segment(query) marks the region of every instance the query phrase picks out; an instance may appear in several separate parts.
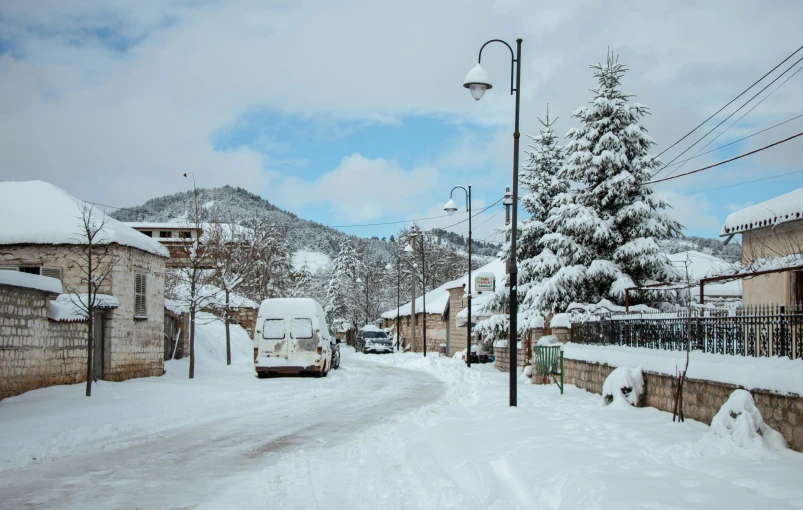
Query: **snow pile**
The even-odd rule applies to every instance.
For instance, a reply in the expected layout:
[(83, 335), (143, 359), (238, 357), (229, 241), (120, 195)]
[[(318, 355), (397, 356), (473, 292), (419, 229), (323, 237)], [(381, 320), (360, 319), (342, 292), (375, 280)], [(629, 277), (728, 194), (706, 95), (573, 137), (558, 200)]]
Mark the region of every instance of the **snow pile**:
[(36, 275), (13, 270), (4, 270), (0, 269), (0, 285), (4, 285), (34, 289), (55, 294), (61, 294), (62, 290), (61, 282), (57, 279), (44, 276)]
[[(690, 353), (690, 360), (687, 377), (691, 379), (707, 380), (741, 386), (749, 390), (754, 389), (768, 390), (781, 394), (803, 394), (803, 359), (792, 360), (784, 357), (763, 358), (705, 353), (694, 351)], [(686, 365), (686, 352), (622, 346), (598, 346), (568, 343), (564, 345), (565, 358), (584, 361), (607, 364), (615, 367), (628, 366), (639, 366), (646, 371), (675, 376), (679, 368)]]
[(787, 446), (782, 435), (767, 425), (763, 420), (761, 413), (756, 407), (752, 396), (747, 390), (737, 389), (731, 394), (729, 398), (714, 417), (711, 423), (710, 434), (716, 437), (732, 442), (740, 448), (748, 450), (760, 451), (764, 449), (775, 450), (784, 450)]
[(557, 345), (558, 343), (557, 337), (553, 335), (543, 335), (536, 343), (536, 345), (541, 346), (548, 346)]
[(560, 313), (553, 316), (550, 321), (550, 328), (571, 328), (571, 321), (569, 315), (565, 313)]
[[(195, 355), (195, 376), (208, 377), (217, 375), (228, 370), (226, 363), (225, 323), (215, 315), (204, 312), (198, 312), (196, 316)], [(231, 323), (230, 330), (232, 366), (238, 369), (242, 369), (253, 372), (253, 340), (241, 326)], [(165, 369), (168, 374), (183, 377), (187, 374), (189, 358), (165, 362)]]
[(616, 406), (630, 406), (637, 407), (641, 396), (644, 390), (644, 382), (641, 367), (634, 368), (622, 367), (618, 367), (610, 373), (603, 385), (602, 394), (606, 404), (613, 404)]
[[(50, 302), (49, 311), (49, 319), (56, 321), (67, 322), (83, 321), (87, 319), (86, 308), (88, 301), (88, 294), (61, 294), (55, 300)], [(119, 300), (113, 296), (102, 294), (96, 294), (94, 306), (99, 309), (104, 309), (119, 308)]]

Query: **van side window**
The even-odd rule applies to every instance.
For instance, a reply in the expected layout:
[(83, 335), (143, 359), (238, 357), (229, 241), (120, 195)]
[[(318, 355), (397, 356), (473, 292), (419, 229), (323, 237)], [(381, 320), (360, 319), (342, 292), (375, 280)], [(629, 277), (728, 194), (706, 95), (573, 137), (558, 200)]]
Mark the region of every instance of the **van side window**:
[(312, 321), (310, 319), (302, 318), (291, 319), (290, 326), (290, 334), (292, 339), (311, 339), (313, 335)]
[(273, 339), (277, 340), (285, 338), (285, 323), (284, 319), (265, 319), (263, 326), (263, 339)]

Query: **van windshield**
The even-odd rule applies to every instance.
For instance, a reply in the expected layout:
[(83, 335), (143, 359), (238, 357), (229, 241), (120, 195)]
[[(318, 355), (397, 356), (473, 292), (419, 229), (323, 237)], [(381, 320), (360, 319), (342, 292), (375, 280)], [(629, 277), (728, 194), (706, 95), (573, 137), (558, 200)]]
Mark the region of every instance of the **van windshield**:
[(364, 333), (364, 337), (367, 338), (374, 338), (385, 339), (388, 337), (387, 336), (384, 332), (380, 331), (365, 331)]
[(263, 339), (273, 339), (277, 340), (285, 338), (285, 323), (284, 319), (265, 319), (263, 326)]
[(313, 337), (312, 321), (310, 319), (302, 318), (291, 319), (290, 326), (290, 330), (291, 338), (296, 339), (309, 339)]

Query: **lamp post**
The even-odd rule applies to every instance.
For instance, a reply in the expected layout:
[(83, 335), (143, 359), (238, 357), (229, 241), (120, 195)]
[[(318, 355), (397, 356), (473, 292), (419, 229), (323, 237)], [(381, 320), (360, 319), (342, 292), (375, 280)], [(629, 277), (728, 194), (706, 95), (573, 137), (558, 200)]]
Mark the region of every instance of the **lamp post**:
[[(418, 229), (414, 227), (408, 235), (414, 243), (416, 238), (420, 236), (421, 240), (422, 272), (422, 282), (423, 322), (423, 354), (425, 358), (427, 355), (427, 343), (426, 314), (426, 281), (424, 243), (424, 237), (422, 232)], [(405, 249), (405, 252), (411, 253), (415, 252), (409, 243)], [(415, 321), (415, 304), (413, 301), (412, 306), (413, 321)]]
[(515, 54), (511, 46), (503, 40), (495, 39), (486, 42), (480, 49), (477, 65), (470, 70), (465, 79), (463, 86), (468, 89), (475, 100), (481, 99), (486, 90), (493, 88), (487, 73), (481, 65), (482, 50), (490, 43), (497, 42), (504, 44), (511, 52), (511, 80), (510, 91), (511, 95), (515, 94), (515, 116), (513, 138), (513, 168), (512, 191), (512, 222), (510, 248), (508, 267), (510, 294), (510, 317), (509, 321), (510, 353), (509, 388), (509, 406), (517, 406), (517, 271), (516, 258), (517, 236), (518, 176), (519, 141), (520, 83), (521, 67), (521, 52), (522, 38), (516, 38), (517, 47)]
[[(396, 255), (396, 265), (397, 287), (397, 304), (396, 327), (396, 349), (398, 352), (399, 348), (401, 335), (400, 324), (400, 258), (398, 252)], [(388, 272), (392, 271), (393, 267), (389, 263), (384, 267)]]
[(466, 363), (467, 367), (471, 366), (470, 360), (472, 331), (471, 324), (471, 300), (472, 296), (471, 287), (471, 268), (472, 242), (471, 238), (472, 234), (471, 219), (471, 184), (466, 187), (459, 185), (452, 188), (449, 201), (444, 205), (444, 209), (451, 217), (457, 210), (457, 206), (452, 197), (454, 190), (459, 188), (465, 192), (469, 226), (468, 231), (468, 283), (467, 287), (468, 297), (468, 308), (467, 336)]

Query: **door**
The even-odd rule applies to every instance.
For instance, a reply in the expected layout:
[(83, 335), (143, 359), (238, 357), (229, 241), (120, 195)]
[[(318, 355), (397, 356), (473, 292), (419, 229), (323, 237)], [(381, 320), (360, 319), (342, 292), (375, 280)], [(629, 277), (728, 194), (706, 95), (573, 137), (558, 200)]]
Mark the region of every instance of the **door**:
[(105, 337), (104, 333), (105, 329), (105, 314), (102, 312), (95, 312), (93, 323), (93, 343), (94, 347), (93, 354), (93, 380), (96, 381), (104, 378), (104, 353)]

